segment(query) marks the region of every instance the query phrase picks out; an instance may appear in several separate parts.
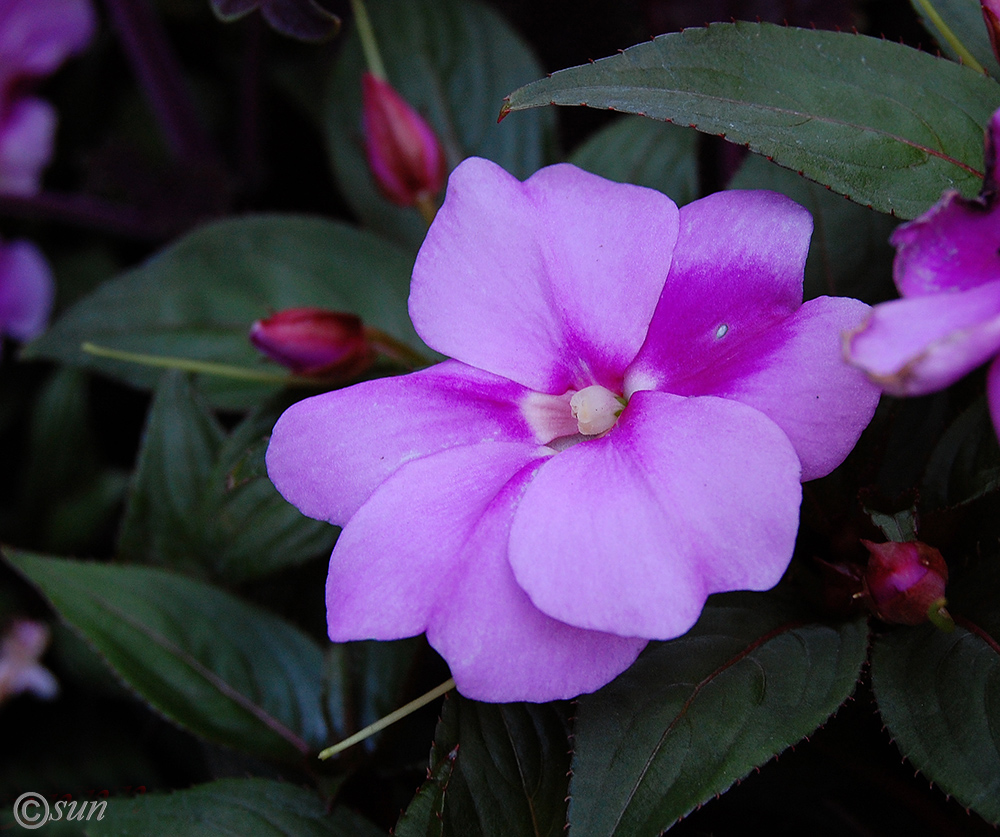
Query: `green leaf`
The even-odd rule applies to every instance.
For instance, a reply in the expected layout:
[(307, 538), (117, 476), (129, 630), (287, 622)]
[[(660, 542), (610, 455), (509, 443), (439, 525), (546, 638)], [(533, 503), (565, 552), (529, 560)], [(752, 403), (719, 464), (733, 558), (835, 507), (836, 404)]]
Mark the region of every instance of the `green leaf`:
[(560, 704), (489, 704), (470, 701), (454, 693), (446, 698), (436, 734), (431, 767), (431, 775), (457, 751), (444, 802), (444, 834), (459, 837), (478, 835), (485, 837), (557, 837), (564, 834), (569, 759), (566, 721)]
[[(950, 30), (981, 65), (995, 78), (1000, 77), (1000, 66), (993, 54), (983, 17), (980, 0), (932, 0), (931, 5)], [(920, 16), (925, 27), (935, 38), (943, 51), (955, 60), (960, 60), (960, 56), (929, 17), (923, 3), (918, 0), (911, 0), (911, 4)]]
[[(413, 257), (383, 239), (347, 225), (314, 218), (272, 215), (223, 220), (197, 229), (140, 266), (107, 283), (68, 310), (43, 337), (26, 347), (25, 356), (50, 358), (102, 372), (141, 388), (153, 388), (161, 370), (139, 364), (85, 354), (80, 349), (84, 341), (115, 350), (224, 363), (283, 376), (284, 369), (263, 359), (246, 337), (253, 321), (283, 308), (313, 306), (353, 313), (419, 351), (427, 351), (411, 327), (406, 306)], [(230, 408), (251, 407), (279, 388), (280, 384), (202, 375), (198, 386), (213, 405)]]
[(671, 642), (652, 644), (629, 670), (599, 692), (580, 698), (575, 726), (569, 822), (574, 836), (613, 835), (636, 837), (659, 834), (696, 807), (729, 788), (737, 780), (816, 729), (851, 695), (865, 657), (868, 630), (863, 618), (834, 626), (803, 621), (797, 609), (783, 604), (777, 595), (738, 593), (713, 597), (691, 632)]
[(168, 794), (147, 794), (128, 799), (110, 799), (103, 819), (99, 821), (93, 816), (86, 824), (87, 837), (134, 837), (153, 834), (180, 835), (187, 837), (216, 837), (221, 834), (264, 837), (379, 837), (384, 833), (365, 819), (341, 807), (328, 814), (321, 799), (314, 792), (286, 783), (258, 778), (220, 780)]
[[(489, 158), (523, 180), (542, 165), (545, 148), (554, 125), (553, 114), (536, 113), (522, 124), (496, 125), (497, 105), (509, 90), (541, 75), (543, 71), (529, 49), (497, 13), (483, 4), (458, 0), (386, 0), (368, 5), (373, 27), (383, 53), (388, 80), (412, 106), (428, 120), (445, 147), (449, 170), (469, 155)], [(427, 230), (415, 209), (397, 207), (378, 194), (365, 157), (361, 121), (361, 76), (365, 66), (357, 31), (353, 31), (346, 39), (331, 76), (326, 93), (326, 135), (333, 168), (345, 199), (364, 224), (407, 245), (415, 252)]]
[(267, 408), (243, 420), (228, 437), (182, 373), (171, 371), (164, 375), (150, 410), (118, 544), (119, 555), (126, 560), (159, 565), (234, 581), (246, 581), (330, 552), (338, 530), (326, 523), (306, 518), (280, 496), (267, 477), (263, 461), (267, 438), (276, 416)]
[(398, 821), (393, 831), (394, 837), (443, 837), (445, 831), (444, 812), (447, 789), (458, 753), (456, 748), (437, 760), (437, 763), (430, 768), (428, 777)]
[(328, 733), (321, 709), (322, 652), (316, 643), (283, 620), (206, 584), (152, 568), (73, 561), (8, 550), (5, 558), (39, 588), (66, 622), (93, 645), (127, 684), (162, 714), (206, 739), (265, 757), (295, 759), (324, 744)]
[(594, 134), (569, 157), (569, 162), (591, 172), (615, 181), (654, 188), (668, 195), (679, 205), (683, 205), (699, 197), (696, 152), (696, 134), (691, 130), (638, 117), (625, 116)]
[(873, 688), (882, 718), (903, 755), (941, 789), (994, 824), (1000, 826), (1000, 733), (996, 721), (1000, 714), (1000, 567), (995, 553), (986, 558), (956, 586), (949, 590), (949, 608), (958, 626), (948, 634), (928, 625), (915, 628), (897, 628), (876, 639), (873, 647), (871, 669)]
[(725, 136), (864, 205), (905, 218), (913, 218), (938, 200), (943, 190), (954, 188), (971, 197), (980, 190), (983, 167), (983, 127), (1000, 102), (1000, 85), (970, 69), (898, 44), (858, 35), (738, 22), (668, 34), (591, 64), (564, 70), (510, 93), (505, 109), (518, 110), (550, 104), (585, 105), (641, 114)]
[(808, 209), (813, 217), (814, 228), (806, 267), (804, 297), (809, 299), (822, 295), (851, 296), (873, 303), (895, 296), (896, 292), (891, 279), (894, 250), (889, 243), (889, 237), (896, 224), (894, 219), (848, 201), (827, 189), (755, 155), (747, 158), (729, 184), (729, 189), (767, 189), (785, 194)]
[(928, 462), (921, 492), (922, 501), (932, 508), (962, 505), (1000, 487), (1000, 447), (990, 416), (985, 394), (979, 398), (951, 424), (934, 449)]

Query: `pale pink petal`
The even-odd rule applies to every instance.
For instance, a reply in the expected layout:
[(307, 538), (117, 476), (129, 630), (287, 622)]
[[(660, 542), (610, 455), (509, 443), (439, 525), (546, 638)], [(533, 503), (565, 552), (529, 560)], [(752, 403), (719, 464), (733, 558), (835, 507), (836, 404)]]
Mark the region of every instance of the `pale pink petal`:
[(894, 278), (901, 295), (907, 297), (966, 290), (1000, 279), (1000, 211), (981, 200), (966, 200), (956, 192), (950, 192), (922, 216), (897, 228), (890, 239), (897, 251), (894, 263)]
[(54, 108), (45, 101), (26, 97), (17, 100), (0, 121), (0, 193), (28, 195), (34, 194), (39, 190), (41, 174), (52, 156), (57, 117)]
[(811, 216), (805, 209), (782, 195), (764, 191), (730, 191), (717, 193), (687, 205), (680, 210), (680, 231), (670, 272), (642, 349), (629, 371), (626, 386), (628, 390), (657, 388), (673, 391), (673, 384), (728, 358), (731, 347), (794, 312), (801, 304), (804, 267), (812, 228)]
[(401, 377), (374, 380), (300, 401), (288, 409), (275, 424), (267, 454), (268, 474), (280, 492), (306, 515), (338, 524), (345, 524), (383, 480), (406, 462), (452, 447), (488, 440), (535, 442), (535, 436), (516, 403), (529, 393), (516, 384), (451, 360), (429, 369)]
[[(428, 640), (448, 662), (459, 691), (466, 697), (494, 702), (527, 701), (539, 702), (569, 698), (598, 689), (629, 667), (647, 641), (572, 627), (539, 612), (515, 580), (506, 555), (509, 529), (517, 503), (534, 469), (530, 467), (509, 482), (482, 516), (463, 551), (450, 593), (439, 604), (427, 630)], [(545, 561), (544, 547), (536, 557)]]
[(946, 387), (1000, 351), (1000, 281), (995, 281), (969, 290), (899, 299), (877, 305), (864, 325), (845, 337), (845, 352), (849, 361), (865, 371), (874, 382), (893, 395), (922, 395)]
[(92, 37), (96, 24), (96, 16), (90, 0), (5, 0), (0, 6), (0, 87), (6, 87), (12, 78), (45, 76), (51, 74), (70, 56), (82, 50)]
[(446, 198), (416, 259), (409, 308), (415, 327), (427, 344), (447, 355), (512, 379), (536, 391), (559, 395), (571, 387), (579, 389), (595, 383), (620, 391), (622, 372), (638, 351), (670, 265), (677, 229), (677, 208), (667, 197), (653, 190), (610, 182), (566, 164), (542, 169), (523, 184), (490, 161), (471, 157), (451, 174)]
[(605, 437), (579, 444), (545, 462), (530, 483), (515, 514), (510, 536), (510, 560), (516, 579), (539, 609), (561, 621), (587, 629), (666, 640), (686, 632), (695, 623), (709, 593), (739, 589), (762, 590), (777, 584), (791, 557), (796, 535), (801, 494), (799, 461), (791, 444), (779, 427), (762, 413), (741, 403), (713, 397), (685, 398), (657, 392), (636, 392), (615, 428)]
[(844, 331), (858, 326), (872, 309), (855, 299), (822, 297), (805, 303), (793, 314), (762, 331), (755, 332), (741, 342), (736, 334), (726, 334), (719, 342), (733, 341), (728, 353), (684, 381), (672, 381), (671, 392), (681, 395), (713, 395), (738, 400), (763, 412), (786, 433), (800, 458), (803, 481), (825, 476), (844, 460), (873, 416), (881, 392), (861, 372), (844, 362), (841, 336)]
[[(537, 446), (486, 442), (480, 445), (453, 448), (409, 463), (400, 468), (379, 487), (344, 527), (333, 552), (327, 584), (327, 601), (329, 636), (334, 641), (401, 638), (425, 632), (432, 614), (447, 604), (453, 587), (463, 568), (461, 562), (475, 558), (466, 551), (468, 542), (504, 485), (539, 456)], [(503, 592), (496, 590), (500, 612), (507, 610)], [(497, 533), (505, 541), (506, 530)]]
[(22, 341), (31, 339), (42, 333), (47, 327), (53, 303), (55, 287), (51, 271), (45, 258), (35, 245), (26, 241), (16, 241), (6, 245), (0, 243), (0, 333)]

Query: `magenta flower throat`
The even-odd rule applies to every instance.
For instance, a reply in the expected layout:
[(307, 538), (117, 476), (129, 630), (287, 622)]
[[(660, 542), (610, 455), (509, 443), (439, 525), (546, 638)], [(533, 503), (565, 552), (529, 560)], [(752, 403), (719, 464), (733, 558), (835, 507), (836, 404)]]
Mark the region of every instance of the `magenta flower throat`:
[(306, 514), (344, 526), (332, 556), (327, 592), (329, 634), (334, 641), (401, 638), (425, 632), (467, 697), (491, 701), (563, 699), (601, 687), (630, 665), (649, 639), (676, 638), (694, 625), (709, 594), (737, 589), (766, 590), (778, 582), (793, 554), (802, 481), (826, 475), (843, 460), (872, 416), (879, 391), (840, 357), (840, 333), (862, 322), (869, 308), (854, 299), (819, 298), (802, 304), (802, 278), (812, 224), (808, 212), (785, 197), (769, 192), (722, 192), (681, 208), (655, 190), (610, 182), (566, 164), (545, 168), (523, 183), (488, 161), (472, 158), (458, 166), (414, 266), (409, 314), (426, 344), (453, 358), (422, 372), (364, 383), (304, 400), (287, 410), (275, 427), (268, 453), (269, 475), (283, 495)]

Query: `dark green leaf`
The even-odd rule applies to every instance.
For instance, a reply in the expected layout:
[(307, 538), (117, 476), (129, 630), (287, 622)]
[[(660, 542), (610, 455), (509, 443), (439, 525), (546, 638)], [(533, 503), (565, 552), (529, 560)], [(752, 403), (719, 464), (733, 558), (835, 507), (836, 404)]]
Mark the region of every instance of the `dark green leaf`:
[(932, 453), (923, 479), (922, 500), (931, 508), (964, 504), (1000, 487), (1000, 448), (984, 395), (956, 419), (942, 436)]
[(668, 195), (680, 206), (698, 198), (698, 178), (696, 154), (696, 133), (691, 130), (638, 117), (626, 116), (594, 134), (570, 156), (569, 162), (594, 173), (618, 182), (630, 183), (656, 189)]
[(949, 592), (949, 608), (959, 626), (949, 634), (928, 625), (915, 628), (897, 628), (878, 638), (873, 646), (871, 670), (873, 687), (881, 716), (903, 755), (944, 791), (994, 824), (1000, 824), (1000, 732), (996, 721), (1000, 714), (1000, 569), (994, 555)]
[(447, 789), (458, 753), (457, 747), (442, 757), (430, 768), (428, 777), (398, 821), (393, 832), (394, 837), (443, 837), (445, 832), (444, 811)]
[(696, 626), (688, 634), (670, 642), (652, 644), (627, 672), (595, 694), (580, 698), (574, 733), (575, 746), (569, 815), (572, 834), (582, 836), (652, 837), (821, 725), (853, 691), (865, 656), (868, 632), (864, 619), (833, 626), (802, 621), (796, 609), (783, 604), (777, 596), (741, 593), (713, 597)]
[[(1000, 77), (1000, 66), (993, 54), (983, 17), (980, 0), (933, 0), (933, 8), (951, 31), (980, 64), (995, 78)], [(925, 7), (917, 0), (911, 0), (911, 4), (920, 16), (927, 31), (933, 35), (944, 52), (956, 60), (960, 60), (960, 56), (951, 45), (937, 26), (928, 18)]]
[(812, 213), (814, 228), (805, 273), (805, 298), (810, 299), (822, 295), (852, 296), (871, 303), (882, 301), (896, 295), (891, 278), (894, 252), (888, 241), (896, 223), (893, 219), (852, 203), (827, 189), (754, 155), (747, 158), (730, 183), (730, 189), (766, 189), (782, 193), (806, 207)]
[(210, 740), (266, 757), (295, 758), (326, 742), (327, 731), (321, 710), (322, 651), (312, 640), (279, 618), (208, 585), (156, 569), (65, 560), (10, 550), (5, 558), (39, 588), (63, 618), (104, 656), (123, 680), (162, 714)]
[(315, 793), (291, 784), (257, 778), (224, 779), (168, 794), (149, 794), (127, 799), (110, 799), (102, 821), (93, 817), (86, 824), (87, 837), (143, 837), (154, 834), (194, 837), (216, 837), (221, 834), (254, 837), (378, 837), (384, 833), (362, 817), (339, 807), (328, 814), (322, 801)]
[[(468, 156), (486, 156), (523, 180), (543, 164), (544, 147), (554, 122), (552, 114), (536, 113), (525, 124), (496, 125), (497, 105), (509, 90), (541, 75), (542, 69), (525, 44), (493, 10), (479, 3), (459, 0), (386, 0), (368, 6), (378, 43), (392, 46), (382, 50), (388, 79), (399, 92), (434, 127), (445, 148), (449, 169)], [(334, 170), (345, 199), (366, 225), (407, 245), (415, 252), (427, 229), (415, 209), (396, 207), (378, 193), (365, 158), (361, 122), (361, 76), (365, 67), (356, 30), (346, 39), (329, 82), (326, 98), (326, 132)]]
[(888, 541), (900, 543), (917, 540), (918, 529), (917, 508), (913, 506), (891, 514), (882, 512), (865, 507), (864, 511), (869, 517), (873, 525), (877, 527)]
[[(138, 267), (109, 282), (70, 309), (47, 334), (26, 348), (26, 356), (50, 358), (100, 371), (142, 388), (154, 387), (161, 371), (147, 366), (83, 354), (80, 344), (88, 342), (120, 351), (196, 359), (282, 374), (284, 369), (263, 359), (246, 338), (253, 321), (283, 308), (313, 306), (354, 313), (416, 349), (426, 351), (409, 322), (406, 304), (413, 258), (381, 238), (340, 223), (298, 216), (257, 216), (215, 222), (194, 231)], [(203, 375), (199, 388), (214, 405), (235, 408), (254, 406), (280, 385)]]
[(563, 70), (509, 94), (509, 109), (516, 110), (550, 104), (585, 105), (641, 114), (725, 136), (866, 206), (912, 219), (934, 203), (945, 189), (956, 188), (969, 197), (979, 192), (983, 168), (983, 127), (1000, 102), (1000, 85), (970, 69), (898, 44), (858, 35), (737, 22), (664, 35), (592, 64)]
[(432, 755), (432, 774), (458, 748), (453, 771), (448, 783), (444, 807), (444, 834), (456, 837), (527, 837), (556, 836), (564, 833), (569, 760), (566, 722), (560, 704), (490, 704), (474, 702), (451, 693), (444, 703), (441, 721), (435, 734), (435, 749)]

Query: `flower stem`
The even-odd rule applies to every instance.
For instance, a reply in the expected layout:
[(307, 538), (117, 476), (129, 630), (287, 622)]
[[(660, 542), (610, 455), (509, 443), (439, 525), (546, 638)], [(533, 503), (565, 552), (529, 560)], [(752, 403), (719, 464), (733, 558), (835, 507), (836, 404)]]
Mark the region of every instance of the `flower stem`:
[(232, 365), (177, 357), (128, 352), (101, 346), (86, 342), (81, 345), (82, 351), (93, 356), (117, 360), (154, 367), (172, 369), (227, 378), (285, 385), (316, 387), (318, 380), (299, 376), (282, 374)]
[(959, 56), (965, 65), (976, 71), (986, 75), (986, 71), (944, 21), (929, 0), (917, 0), (918, 4), (945, 40)]
[(456, 687), (453, 677), (448, 680), (421, 696), (335, 745), (322, 751), (319, 755), (319, 759), (327, 759), (341, 752), (375, 734), (411, 714)]
[(387, 76), (374, 33), (370, 18), (362, 0), (351, 0), (351, 5), (367, 66), (372, 75), (381, 80), (386, 80)]

